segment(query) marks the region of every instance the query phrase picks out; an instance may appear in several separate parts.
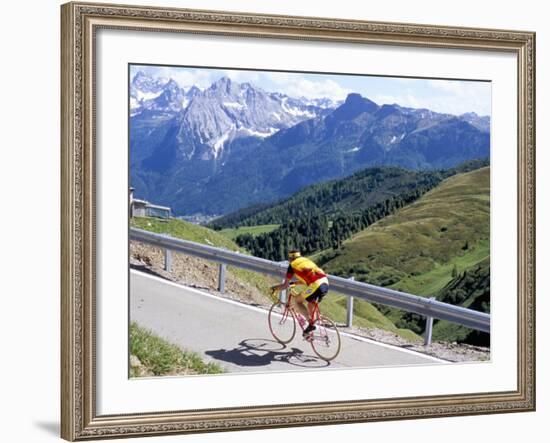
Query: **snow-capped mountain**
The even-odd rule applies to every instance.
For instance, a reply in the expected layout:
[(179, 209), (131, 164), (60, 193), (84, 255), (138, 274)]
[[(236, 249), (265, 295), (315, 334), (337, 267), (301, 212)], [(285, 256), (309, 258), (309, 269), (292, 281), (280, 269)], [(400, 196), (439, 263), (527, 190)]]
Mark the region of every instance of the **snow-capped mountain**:
[(170, 79), (153, 77), (146, 74), (142, 71), (138, 71), (131, 81), (131, 96), (135, 98), (139, 101), (143, 99), (149, 99), (154, 98), (160, 94), (164, 86), (168, 83)]
[(194, 98), (178, 118), (179, 130), (176, 137), (180, 152), (188, 158), (198, 155), (203, 159), (219, 158), (226, 146), (236, 139), (249, 137), (266, 138), (281, 130), (292, 126), (304, 120), (316, 117), (323, 112), (321, 108), (305, 104), (300, 101), (281, 94), (271, 94), (248, 83), (239, 84), (226, 77), (219, 80)]
[(305, 104), (325, 109), (328, 108), (335, 108), (339, 106), (343, 103), (343, 100), (335, 101), (329, 98), (311, 98), (301, 97), (300, 100)]
[(165, 141), (174, 145), (178, 155), (187, 158), (197, 157), (205, 160), (219, 158), (226, 146), (236, 139), (247, 138), (267, 138), (281, 129), (290, 127), (302, 121), (326, 113), (332, 101), (324, 101), (321, 107), (277, 93), (269, 93), (248, 83), (239, 84), (226, 77), (221, 78), (203, 91), (194, 86), (186, 91), (173, 80), (156, 80), (139, 71), (131, 83), (130, 103), (131, 115), (136, 122), (151, 119), (161, 122), (166, 117), (174, 116), (172, 136), (172, 141)]
[(130, 85), (130, 108), (133, 115), (140, 112), (144, 104), (154, 100), (162, 94), (164, 86), (168, 83), (169, 79), (161, 78), (153, 78), (140, 71), (134, 77)]
[(134, 77), (130, 86), (130, 108), (132, 117), (136, 116), (146, 111), (156, 111), (161, 114), (173, 115), (185, 109), (189, 103), (200, 91), (197, 87), (192, 87), (186, 91), (178, 85), (175, 80), (162, 78), (156, 79), (147, 75), (140, 70)]
[(130, 120), (130, 145), (131, 181), (137, 196), (170, 206), (176, 214), (216, 214), (225, 213), (254, 204), (269, 202), (287, 196), (312, 183), (345, 176), (362, 168), (377, 165), (391, 165), (414, 169), (448, 168), (471, 159), (488, 157), (490, 144), (490, 118), (471, 113), (458, 116), (439, 113), (426, 109), (414, 109), (393, 104), (380, 105), (358, 94), (350, 93), (344, 102), (336, 103), (330, 100), (293, 98), (283, 94), (267, 92), (249, 83), (239, 83), (223, 77), (202, 91), (195, 86), (185, 90), (173, 80), (157, 80), (138, 73), (132, 81), (130, 99), (135, 101)]
[(480, 116), (473, 112), (469, 113), (465, 113), (460, 116), (462, 120), (466, 121), (477, 128), (485, 132), (490, 132), (490, 116)]

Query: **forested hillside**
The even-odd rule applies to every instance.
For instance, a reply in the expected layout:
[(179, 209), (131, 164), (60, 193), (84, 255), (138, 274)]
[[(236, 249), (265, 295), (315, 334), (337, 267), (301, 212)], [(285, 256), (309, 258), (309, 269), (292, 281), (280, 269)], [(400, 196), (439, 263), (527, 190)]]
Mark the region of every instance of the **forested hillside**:
[[(487, 258), (477, 265), (469, 268), (458, 274), (441, 290), (437, 294), (436, 298), (441, 301), (488, 313), (490, 312), (490, 260)], [(444, 321), (436, 321), (434, 325), (433, 336), (435, 340), (463, 342), (483, 346), (490, 346), (490, 335), (488, 334), (473, 330), (460, 325)]]
[(254, 255), (273, 260), (284, 260), (289, 249), (297, 248), (307, 255), (328, 249), (337, 250), (347, 238), (411, 203), (436, 186), (444, 179), (459, 172), (471, 170), (486, 164), (486, 159), (466, 163), (450, 170), (417, 172), (394, 167), (368, 168), (342, 180), (337, 180), (311, 186), (298, 193), (291, 198), (271, 207), (242, 211), (212, 222), (211, 226), (218, 229), (231, 225), (236, 226), (249, 226), (269, 224), (280, 224), (278, 228), (260, 235), (243, 234), (236, 237), (236, 242)]
[(441, 172), (419, 172), (393, 167), (377, 167), (363, 170), (345, 179), (331, 181), (310, 186), (299, 192), (290, 198), (269, 207), (247, 208), (216, 220), (211, 223), (212, 227), (217, 228), (240, 226), (251, 226), (269, 224), (282, 224), (306, 216), (325, 216), (332, 218), (345, 213), (365, 209), (398, 194), (408, 191), (426, 187), (432, 187), (441, 180)]

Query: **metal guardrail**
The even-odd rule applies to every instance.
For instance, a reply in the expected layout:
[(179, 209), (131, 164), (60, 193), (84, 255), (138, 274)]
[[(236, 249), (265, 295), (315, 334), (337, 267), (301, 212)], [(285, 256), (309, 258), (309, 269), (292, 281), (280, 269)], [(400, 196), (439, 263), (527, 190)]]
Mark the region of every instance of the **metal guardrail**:
[[(431, 341), (431, 324), (434, 318), (460, 324), (469, 328), (490, 333), (490, 315), (485, 313), (441, 302), (431, 298), (427, 298), (340, 277), (329, 275), (331, 290), (350, 297), (358, 298), (371, 302), (379, 303), (427, 317), (427, 328), (426, 345)], [(276, 262), (223, 249), (176, 238), (135, 228), (130, 228), (130, 239), (165, 249), (165, 266), (168, 267), (171, 262), (170, 251), (191, 255), (220, 263), (220, 277), (219, 288), (223, 293), (225, 274), (225, 266), (230, 265), (273, 276), (283, 278), (289, 264), (285, 262)], [(351, 326), (351, 315), (348, 314), (348, 326)], [(353, 309), (353, 303), (351, 299), (347, 307)]]

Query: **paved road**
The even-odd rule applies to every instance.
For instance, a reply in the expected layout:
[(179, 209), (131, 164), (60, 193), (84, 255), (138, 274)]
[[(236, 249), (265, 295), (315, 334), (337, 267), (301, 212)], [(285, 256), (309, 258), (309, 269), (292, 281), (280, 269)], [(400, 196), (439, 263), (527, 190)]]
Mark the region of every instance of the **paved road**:
[(297, 335), (294, 340), (285, 346), (275, 341), (268, 330), (267, 311), (184, 287), (135, 271), (131, 271), (130, 316), (131, 320), (182, 347), (200, 353), (207, 362), (214, 361), (220, 364), (229, 372), (249, 371), (254, 372), (299, 370), (320, 368), (365, 367), (437, 364), (441, 362), (424, 355), (378, 344), (348, 335), (342, 335), (342, 349), (335, 361), (328, 363), (315, 356), (309, 344)]

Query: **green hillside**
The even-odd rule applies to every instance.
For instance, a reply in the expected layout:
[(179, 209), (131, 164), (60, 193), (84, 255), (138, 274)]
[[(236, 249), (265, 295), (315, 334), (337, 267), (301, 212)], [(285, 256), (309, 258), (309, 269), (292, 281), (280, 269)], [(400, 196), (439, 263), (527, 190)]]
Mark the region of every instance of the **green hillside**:
[(392, 166), (366, 168), (347, 177), (328, 181), (308, 186), (288, 198), (269, 205), (256, 205), (244, 208), (214, 220), (208, 225), (215, 229), (242, 226), (253, 226), (271, 224), (281, 224), (306, 216), (322, 215), (334, 219), (343, 214), (361, 211), (395, 196), (412, 190), (427, 189), (431, 188), (442, 180), (453, 175), (471, 171), (488, 165), (488, 159), (480, 159), (465, 162), (453, 168), (444, 170), (424, 171), (414, 171)]
[(174, 237), (192, 241), (203, 244), (225, 248), (235, 251), (240, 249), (234, 242), (217, 232), (199, 225), (194, 224), (178, 219), (161, 219), (150, 217), (132, 217), (130, 223), (131, 226), (157, 233), (167, 234)]
[(280, 224), (277, 228), (261, 233), (257, 231), (248, 233), (244, 231), (235, 237), (236, 244), (248, 250), (252, 255), (276, 261), (284, 260), (289, 249), (297, 248), (306, 254), (315, 254), (323, 250), (339, 248), (345, 240), (381, 219), (410, 204), (432, 189), (446, 178), (461, 172), (477, 169), (487, 164), (487, 160), (473, 160), (448, 170), (432, 171), (411, 171), (394, 167), (378, 167), (366, 169), (346, 178), (309, 186), (288, 199), (270, 207), (260, 206), (245, 209), (213, 221), (210, 226), (217, 230), (231, 226), (235, 229), (245, 227), (262, 230), (266, 224)]
[[(324, 255), (320, 260), (325, 270), (336, 275), (353, 276), (358, 280), (419, 295), (444, 298), (444, 289), (453, 279), (486, 263), (487, 274), (490, 250), (489, 245), (489, 223), (490, 219), (489, 194), (490, 168), (486, 167), (481, 169), (451, 177), (410, 205), (368, 227), (345, 242), (340, 249)], [(415, 316), (382, 306), (377, 307), (399, 327), (409, 327), (417, 333), (422, 332), (423, 322), (415, 320)], [(456, 339), (456, 334), (442, 332), (442, 336), (452, 339)]]
[(231, 226), (252, 226), (268, 224), (280, 224), (306, 216), (321, 215), (332, 217), (351, 211), (358, 211), (385, 200), (390, 197), (408, 190), (420, 188), (424, 186), (431, 187), (442, 179), (442, 174), (438, 172), (418, 172), (395, 167), (377, 167), (363, 170), (343, 179), (334, 180), (309, 186), (287, 199), (268, 207), (248, 208), (218, 219), (212, 222), (212, 227), (219, 228)]
[(346, 241), (336, 255), (324, 265), (330, 272), (345, 275), (353, 275), (359, 280), (382, 286), (390, 286), (404, 291), (427, 296), (444, 287), (452, 277), (454, 267), (458, 273), (489, 256), (489, 167), (453, 176), (412, 204), (383, 219)]
[(266, 233), (268, 233), (278, 228), (280, 226), (277, 224), (268, 224), (270, 225), (247, 226), (238, 227), (232, 228), (226, 228), (219, 231), (220, 234), (233, 241), (235, 241), (237, 237), (241, 235), (248, 234), (255, 236)]
[[(337, 248), (346, 239), (373, 223), (414, 201), (441, 181), (441, 174), (435, 172), (422, 174), (395, 168), (375, 168), (365, 172), (367, 180), (345, 181), (350, 187), (342, 185), (342, 181), (327, 183), (322, 191), (304, 201), (299, 199), (293, 203), (272, 208), (269, 217), (281, 217), (284, 222), (276, 230), (258, 235), (243, 234), (236, 237), (236, 242), (256, 256), (276, 261), (285, 260), (288, 249), (297, 248), (307, 255), (330, 247)], [(348, 208), (350, 200), (356, 203)], [(359, 183), (368, 185), (353, 187)]]

